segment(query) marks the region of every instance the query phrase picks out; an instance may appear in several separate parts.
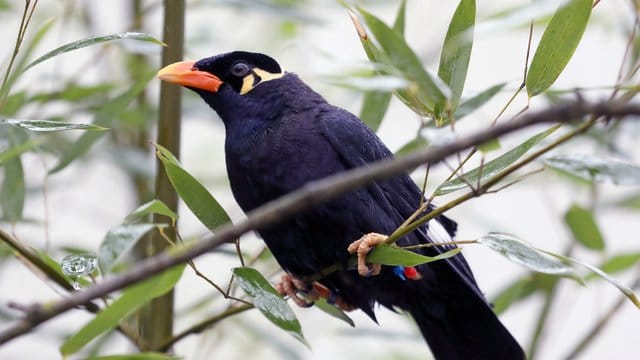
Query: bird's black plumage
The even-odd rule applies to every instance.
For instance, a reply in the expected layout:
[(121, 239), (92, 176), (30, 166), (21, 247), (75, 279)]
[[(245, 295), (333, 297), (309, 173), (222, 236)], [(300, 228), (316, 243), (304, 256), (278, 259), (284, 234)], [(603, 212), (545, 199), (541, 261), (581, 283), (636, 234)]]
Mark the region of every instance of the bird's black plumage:
[[(199, 94), (221, 116), (226, 129), (226, 164), (233, 194), (243, 210), (248, 211), (295, 190), (309, 182), (376, 161), (391, 158), (392, 154), (375, 134), (353, 114), (329, 104), (292, 73), (282, 73), (278, 63), (266, 55), (246, 52), (232, 52), (200, 60), (192, 65), (194, 71), (212, 74), (223, 83), (214, 91), (183, 83)], [(336, 272), (322, 279), (322, 283), (350, 304), (358, 307), (375, 320), (373, 309), (376, 302), (392, 309), (398, 308), (411, 313), (437, 359), (524, 359), (522, 349), (496, 317), (480, 290), (465, 259), (460, 254), (452, 258), (416, 267), (423, 277), (415, 281), (403, 281), (384, 265), (379, 276), (362, 277), (355, 270)], [(311, 275), (336, 262), (345, 264), (350, 256), (346, 250), (350, 243), (371, 232), (390, 234), (420, 206), (421, 192), (407, 174), (376, 182), (297, 215), (289, 220), (258, 231), (284, 270), (298, 278)], [(428, 226), (439, 227), (452, 237), (456, 230), (456, 223), (443, 215), (397, 242), (400, 246), (432, 242), (433, 230)], [(436, 246), (415, 251), (432, 256), (444, 251)]]

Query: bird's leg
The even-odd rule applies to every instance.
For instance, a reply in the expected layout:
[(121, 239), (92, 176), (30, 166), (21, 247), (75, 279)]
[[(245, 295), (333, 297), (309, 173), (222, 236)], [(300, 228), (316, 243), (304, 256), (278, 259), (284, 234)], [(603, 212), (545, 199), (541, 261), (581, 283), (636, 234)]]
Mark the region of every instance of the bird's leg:
[[(283, 296), (288, 296), (297, 305), (301, 307), (308, 307), (312, 306), (314, 301), (320, 298), (319, 294), (317, 292), (313, 287), (301, 280), (288, 274), (284, 274), (281, 278), (281, 281), (275, 285), (276, 290)], [(298, 293), (303, 293), (305, 298), (301, 297)]]
[(347, 250), (352, 254), (357, 254), (357, 265), (358, 273), (362, 276), (378, 275), (381, 270), (381, 264), (371, 264), (371, 269), (366, 262), (366, 258), (369, 252), (377, 245), (384, 242), (388, 237), (384, 235), (376, 233), (369, 233), (364, 235), (359, 239), (350, 244)]
[[(282, 295), (291, 298), (299, 307), (309, 307), (313, 305), (315, 301), (321, 298), (325, 299), (330, 304), (334, 305), (344, 311), (353, 311), (359, 307), (347, 303), (343, 298), (337, 295), (327, 287), (315, 281), (312, 286), (295, 277), (288, 274), (286, 274), (281, 277), (281, 282), (275, 285), (276, 290)], [(299, 294), (301, 293), (305, 295), (302, 298)]]

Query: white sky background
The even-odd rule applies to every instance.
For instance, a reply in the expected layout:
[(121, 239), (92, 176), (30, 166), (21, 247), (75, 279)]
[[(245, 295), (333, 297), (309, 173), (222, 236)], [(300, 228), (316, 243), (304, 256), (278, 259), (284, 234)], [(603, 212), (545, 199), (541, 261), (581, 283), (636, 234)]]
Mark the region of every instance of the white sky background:
[[(325, 76), (362, 69), (367, 60), (346, 12), (332, 1), (311, 1), (301, 12), (319, 22), (298, 26), (299, 36), (282, 41), (276, 30), (282, 15), (225, 6), (211, 6), (215, 1), (189, 2), (186, 58), (195, 59), (237, 49), (265, 52), (275, 57), (286, 70), (295, 72), (331, 102), (358, 114), (361, 96), (329, 84)], [(191, 336), (177, 345), (176, 352), (188, 359), (208, 359), (210, 351), (224, 359), (282, 359), (288, 353), (291, 358), (314, 359), (390, 358), (421, 358), (426, 348), (414, 325), (405, 318), (382, 309), (378, 312), (380, 327), (358, 311), (350, 314), (358, 326), (354, 329), (313, 309), (295, 309), (311, 347), (310, 351), (252, 311), (199, 336)], [(451, 211), (449, 215), (459, 222), (459, 239), (471, 239), (490, 231), (511, 232), (542, 248), (562, 252), (571, 236), (561, 217), (572, 202), (586, 204), (589, 193), (584, 187), (576, 188), (547, 172), (497, 194), (475, 199)], [(99, 144), (92, 149), (91, 162), (78, 162), (49, 179), (48, 204), (51, 242), (96, 248), (108, 229), (118, 224), (136, 205), (124, 175), (100, 151)], [(614, 84), (625, 45), (624, 31), (633, 24), (628, 1), (603, 1), (596, 9), (581, 45), (554, 88), (589, 87)], [(464, 94), (469, 95), (500, 82), (510, 82), (506, 90), (464, 122), (487, 125), (521, 81), (528, 28), (522, 25), (484, 32), (476, 37)], [(224, 130), (219, 120), (200, 99), (186, 93), (182, 157), (183, 165), (206, 184), (234, 219), (243, 218), (226, 185), (223, 152)], [(590, 283), (586, 289), (566, 279), (561, 284), (538, 358), (560, 359), (620, 295), (608, 282)], [(435, 71), (446, 28), (457, 2), (412, 0), (408, 4), (407, 37), (410, 44), (425, 60), (430, 70)], [(0, 348), (1, 359), (50, 359), (58, 357), (62, 337), (77, 329), (91, 317), (75, 310), (39, 328), (36, 333), (19, 338)], [(583, 359), (636, 358), (640, 353), (634, 341), (640, 329), (640, 312), (628, 302), (583, 355)], [(464, 252), (489, 299), (524, 270), (481, 246), (468, 246)], [(41, 301), (58, 298), (53, 291), (15, 260), (0, 270), (0, 303)], [(637, 249), (640, 226), (636, 213), (610, 210), (597, 213), (610, 253)], [(418, 122), (415, 115), (394, 99), (379, 134), (393, 151), (414, 137)], [(74, 65), (90, 58), (97, 48), (88, 48), (37, 66), (17, 88), (56, 87), (52, 72), (75, 73)], [(541, 305), (540, 298), (531, 299), (512, 307), (500, 318), (526, 348)], [(96, 23), (95, 34), (126, 31), (126, 0), (92, 2), (91, 15)], [(176, 290), (178, 309), (215, 292), (187, 269)], [(89, 34), (73, 20), (61, 29), (59, 21), (35, 55)], [(200, 269), (222, 284), (227, 281), (230, 268), (238, 264), (229, 257), (210, 254), (196, 261)], [(44, 245), (43, 228), (35, 225), (17, 225), (16, 232), (21, 239), (41, 249)], [(3, 13), (0, 22), (5, 41), (3, 60), (11, 47), (18, 21), (15, 13)], [(106, 72), (119, 77), (117, 57), (106, 57), (93, 69), (82, 75), (89, 82)], [(40, 157), (26, 157), (25, 169), (30, 186), (41, 186), (44, 171)], [(62, 2), (41, 2), (35, 16), (32, 31), (47, 17), (62, 17)], [(513, 1), (479, 1), (477, 5), (479, 23), (498, 11), (517, 4)], [(395, 14), (398, 1), (386, 1), (381, 4), (365, 3), (364, 7), (390, 22)], [(184, 234), (200, 233), (204, 229), (183, 206), (180, 232)], [(28, 201), (25, 215), (30, 218), (43, 219), (43, 198), (36, 192)], [(144, 31), (161, 38), (161, 11), (153, 11)], [(571, 147), (562, 147), (557, 153), (594, 153), (589, 142), (575, 141)], [(614, 198), (633, 189), (604, 185), (601, 194)], [(529, 131), (506, 138), (502, 143), (505, 150), (533, 132)], [(573, 256), (597, 265), (600, 257), (580, 250)], [(123, 353), (131, 348), (123, 341), (114, 341), (109, 353)], [(247, 250), (260, 245), (254, 236), (244, 236), (243, 245)], [(200, 319), (191, 316), (176, 324), (177, 331)], [(511, 109), (512, 114), (523, 107), (526, 97), (522, 95)], [(439, 166), (433, 179), (446, 177), (446, 167)], [(629, 124), (629, 133), (639, 135), (638, 125)], [(604, 98), (604, 93), (587, 92), (587, 97)], [(542, 100), (533, 99), (532, 108), (544, 107)], [(633, 277), (622, 275), (617, 278), (627, 284)], [(223, 309), (219, 301), (210, 313)], [(637, 144), (632, 160), (639, 161)], [(158, 55), (158, 48), (149, 47), (151, 54)], [(265, 342), (256, 342), (254, 337), (265, 337)], [(536, 27), (536, 40), (543, 30)], [(56, 161), (45, 159), (50, 168)]]

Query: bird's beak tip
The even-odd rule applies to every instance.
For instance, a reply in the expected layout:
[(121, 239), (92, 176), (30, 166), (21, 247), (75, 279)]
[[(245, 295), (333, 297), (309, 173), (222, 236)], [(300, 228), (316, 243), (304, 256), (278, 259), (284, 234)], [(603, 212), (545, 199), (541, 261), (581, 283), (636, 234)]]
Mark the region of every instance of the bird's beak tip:
[(212, 92), (217, 92), (222, 82), (219, 78), (209, 72), (197, 70), (194, 66), (196, 62), (190, 61), (183, 61), (168, 65), (158, 71), (156, 77), (161, 80), (167, 82), (192, 88), (204, 90)]

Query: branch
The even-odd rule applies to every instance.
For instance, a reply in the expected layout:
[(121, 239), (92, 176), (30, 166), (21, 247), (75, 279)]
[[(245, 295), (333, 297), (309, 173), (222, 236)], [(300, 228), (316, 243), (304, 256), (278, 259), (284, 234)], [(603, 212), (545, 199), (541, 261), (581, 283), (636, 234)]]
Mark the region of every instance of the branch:
[(552, 107), (541, 111), (529, 113), (441, 146), (436, 146), (409, 154), (402, 158), (379, 161), (368, 166), (355, 169), (309, 183), (296, 191), (266, 204), (248, 213), (247, 218), (234, 225), (230, 224), (220, 227), (216, 234), (181, 250), (162, 253), (142, 261), (138, 266), (95, 285), (73, 294), (53, 304), (34, 304), (28, 307), (26, 316), (0, 332), (0, 345), (28, 332), (38, 325), (75, 307), (84, 305), (95, 299), (150, 277), (166, 269), (197, 257), (252, 230), (258, 230), (270, 225), (287, 219), (302, 211), (330, 200), (346, 192), (355, 190), (371, 182), (395, 176), (425, 163), (434, 164), (455, 153), (529, 126), (544, 123), (567, 122), (581, 118), (586, 115), (612, 117), (621, 117), (631, 115), (640, 115), (640, 104), (629, 104), (618, 101), (608, 101), (596, 103), (578, 102)]

